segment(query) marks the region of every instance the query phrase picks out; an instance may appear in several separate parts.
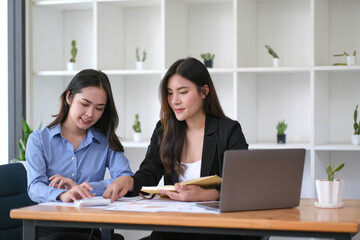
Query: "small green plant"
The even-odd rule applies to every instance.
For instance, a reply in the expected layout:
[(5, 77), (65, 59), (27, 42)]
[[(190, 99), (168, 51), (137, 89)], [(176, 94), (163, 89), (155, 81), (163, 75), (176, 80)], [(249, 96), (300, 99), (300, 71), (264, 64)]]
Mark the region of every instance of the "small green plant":
[(279, 135), (283, 135), (285, 134), (285, 130), (287, 129), (288, 124), (285, 123), (285, 120), (281, 121), (278, 121), (278, 123), (276, 127), (277, 129), (277, 134)]
[(269, 54), (274, 58), (279, 58), (275, 51), (268, 45), (265, 45), (265, 47), (268, 51)]
[[(334, 57), (339, 57), (344, 56), (348, 57), (349, 55), (348, 53), (344, 51), (343, 53), (339, 54), (333, 54)], [(345, 66), (349, 64), (346, 63), (334, 63), (333, 66)], [(356, 56), (356, 49), (353, 53), (353, 56)]]
[[(143, 56), (141, 62), (144, 62), (146, 60), (147, 54), (146, 50), (144, 48), (143, 52)], [(140, 61), (139, 49), (137, 46), (136, 51), (136, 59), (139, 63)]]
[(360, 120), (358, 124), (357, 122), (357, 118), (358, 110), (357, 112), (358, 106), (357, 104), (354, 112), (354, 123), (353, 127), (355, 131), (354, 130), (354, 135), (359, 135), (360, 133)]
[(72, 56), (70, 60), (70, 62), (76, 62), (77, 50), (76, 45), (76, 41), (74, 40), (72, 40), (71, 45), (72, 45), (71, 52), (71, 56)]
[(205, 61), (210, 61), (214, 59), (215, 55), (216, 54), (205, 53), (204, 54), (200, 54), (201, 58)]
[(338, 166), (334, 168), (333, 162), (332, 160), (332, 164), (328, 164), (326, 167), (326, 171), (328, 176), (328, 181), (332, 181), (334, 180), (334, 176), (335, 172), (337, 172), (341, 170), (345, 165), (344, 163), (339, 164)]
[[(332, 56), (336, 57), (345, 56), (349, 56), (349, 54), (348, 53), (344, 51), (343, 53), (339, 54), (335, 54)], [(356, 49), (353, 53), (353, 56), (356, 56)]]
[[(23, 132), (23, 137), (20, 137), (18, 144), (19, 150), (19, 157), (14, 159), (17, 159), (15, 160), (26, 161), (25, 155), (26, 153), (26, 148), (28, 139), (30, 135), (33, 131), (29, 126), (25, 120), (23, 119), (21, 120)], [(42, 123), (43, 122), (41, 122), (38, 129), (41, 129)]]
[(133, 126), (132, 126), (134, 131), (137, 133), (141, 133), (141, 124), (139, 120), (139, 114), (135, 114), (135, 118)]

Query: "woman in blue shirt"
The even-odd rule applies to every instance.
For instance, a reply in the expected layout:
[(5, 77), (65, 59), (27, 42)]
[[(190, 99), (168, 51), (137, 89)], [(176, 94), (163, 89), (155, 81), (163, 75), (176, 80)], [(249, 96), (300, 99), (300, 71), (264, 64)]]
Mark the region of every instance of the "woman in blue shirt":
[[(61, 104), (59, 113), (55, 116), (55, 120), (42, 130), (38, 130), (31, 134), (28, 140), (26, 153), (28, 182), (28, 193), (31, 199), (36, 202), (47, 202), (56, 201), (69, 202), (87, 197), (91, 199), (94, 195), (101, 196), (106, 188), (111, 195), (115, 194), (114, 190), (120, 189), (114, 180), (121, 176), (133, 174), (129, 166), (129, 162), (124, 155), (124, 149), (115, 133), (119, 121), (112, 94), (110, 83), (107, 77), (103, 72), (90, 69), (79, 71), (72, 80), (61, 96)], [(39, 234), (41, 240), (76, 239), (89, 239), (91, 229), (40, 227)], [(95, 229), (93, 239), (101, 239), (101, 234), (99, 229)], [(110, 169), (111, 179), (104, 180), (106, 167)], [(116, 234), (114, 239), (123, 239), (121, 235)]]
[[(58, 201), (69, 202), (86, 197), (101, 196), (107, 187), (110, 193), (115, 186), (114, 179), (120, 176), (133, 174), (129, 166), (129, 162), (124, 155), (123, 148), (115, 132), (119, 121), (112, 94), (110, 83), (107, 77), (103, 72), (90, 69), (86, 69), (79, 72), (72, 80), (61, 96), (61, 104), (59, 113), (55, 116), (55, 120), (42, 130), (38, 130), (31, 134), (28, 140), (26, 155), (28, 178), (28, 193), (31, 199), (36, 202), (43, 202)], [(104, 180), (106, 167), (110, 169), (111, 179)]]

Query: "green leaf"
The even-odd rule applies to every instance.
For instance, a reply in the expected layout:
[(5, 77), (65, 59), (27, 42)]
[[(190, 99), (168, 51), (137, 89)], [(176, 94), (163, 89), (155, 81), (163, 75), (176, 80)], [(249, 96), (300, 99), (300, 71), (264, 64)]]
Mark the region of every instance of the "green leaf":
[(24, 134), (30, 134), (32, 131), (28, 124), (27, 123), (23, 118), (21, 121)]
[(341, 170), (344, 166), (346, 164), (342, 163), (340, 164), (336, 167), (336, 168), (332, 170), (332, 173), (334, 173)]
[[(24, 161), (26, 160), (25, 157), (27, 142), (29, 137), (33, 131), (24, 119), (21, 120), (21, 121), (23, 132), (23, 137), (20, 137), (19, 140), (18, 144), (19, 150), (19, 160), (23, 160)], [(41, 121), (39, 126), (39, 130), (41, 129), (42, 125), (42, 121)]]
[(332, 169), (331, 165), (329, 164), (328, 164), (325, 169), (326, 169), (327, 174), (331, 173)]
[(265, 48), (267, 48), (269, 54), (274, 58), (280, 58), (278, 56), (275, 52), (269, 45), (265, 45)]
[(334, 173), (340, 171), (345, 165), (345, 163), (343, 163), (339, 164), (336, 168), (333, 169), (329, 163), (326, 167), (326, 169), (325, 167), (328, 177), (328, 181), (333, 181), (334, 179)]
[(354, 112), (354, 122), (357, 122), (357, 113), (358, 115), (357, 108), (358, 110), (358, 105), (357, 104)]
[(19, 146), (19, 150), (21, 151), (25, 151), (26, 150), (26, 146), (24, 141), (21, 137), (18, 144)]
[(17, 159), (22, 160), (26, 160), (25, 158), (26, 148), (24, 144), (22, 139), (20, 139), (19, 143), (18, 141), (19, 151), (19, 158)]

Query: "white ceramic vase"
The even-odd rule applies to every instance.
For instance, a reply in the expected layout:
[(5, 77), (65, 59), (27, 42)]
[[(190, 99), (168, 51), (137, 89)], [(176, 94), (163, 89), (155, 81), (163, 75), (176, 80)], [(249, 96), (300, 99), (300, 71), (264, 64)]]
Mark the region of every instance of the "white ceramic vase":
[(279, 59), (277, 58), (273, 58), (273, 67), (278, 67), (279, 65)]
[(332, 181), (329, 181), (324, 179), (322, 180), (316, 180), (316, 189), (318, 198), (318, 202), (314, 203), (316, 207), (331, 208), (339, 208), (343, 206), (342, 197), (344, 182), (343, 180), (336, 179)]
[(140, 132), (141, 133), (135, 132), (133, 134), (133, 141), (136, 142), (141, 142), (142, 140), (142, 133)]
[(143, 68), (143, 62), (141, 61), (137, 61), (136, 64), (136, 70), (142, 70)]
[(360, 134), (356, 134), (352, 135), (352, 144), (356, 145), (360, 145)]
[(76, 62), (68, 62), (67, 65), (67, 70), (69, 71), (73, 71), (77, 70), (77, 66)]
[(355, 66), (355, 56), (349, 56), (345, 57), (347, 58), (347, 65), (350, 66)]

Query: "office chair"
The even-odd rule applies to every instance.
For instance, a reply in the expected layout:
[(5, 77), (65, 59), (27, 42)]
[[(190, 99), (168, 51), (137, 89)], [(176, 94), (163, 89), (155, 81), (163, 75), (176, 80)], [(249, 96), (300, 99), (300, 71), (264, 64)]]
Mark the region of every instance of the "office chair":
[(11, 209), (19, 208), (36, 204), (28, 198), (27, 189), (27, 176), (25, 168), (22, 163), (12, 163), (10, 164), (0, 165), (0, 239), (5, 239), (20, 240), (23, 238), (22, 233), (22, 227), (23, 225), (22, 220), (16, 219), (11, 219), (9, 214)]

